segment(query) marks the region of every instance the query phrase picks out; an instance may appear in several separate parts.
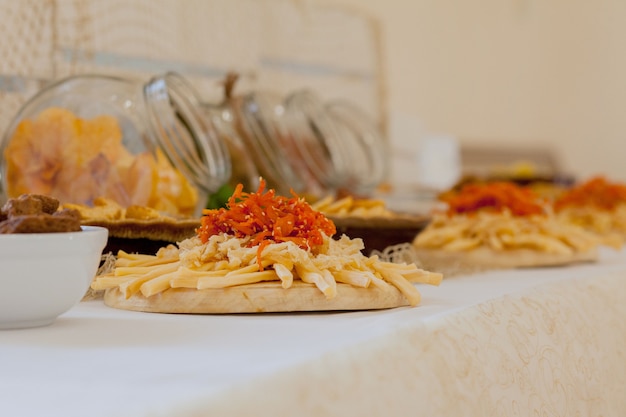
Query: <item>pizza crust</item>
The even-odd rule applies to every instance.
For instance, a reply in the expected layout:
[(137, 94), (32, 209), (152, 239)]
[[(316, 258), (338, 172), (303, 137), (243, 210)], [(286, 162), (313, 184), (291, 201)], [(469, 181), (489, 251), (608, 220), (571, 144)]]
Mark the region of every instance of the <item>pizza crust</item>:
[(130, 253), (154, 254), (162, 247), (182, 241), (196, 235), (196, 230), (200, 225), (200, 219), (183, 219), (179, 220), (167, 218), (157, 219), (120, 219), (116, 220), (100, 219), (85, 220), (80, 223), (84, 225), (106, 227), (109, 232), (109, 237), (103, 253), (116, 253), (120, 250)]
[(195, 235), (197, 229), (200, 225), (200, 219), (183, 219), (179, 220), (166, 218), (158, 219), (121, 219), (117, 220), (99, 219), (94, 219), (84, 220), (82, 224), (87, 225), (104, 227), (108, 229), (110, 237), (126, 239), (145, 239), (157, 241), (178, 242)]
[(419, 248), (415, 247), (415, 254), (420, 263), (424, 268), (435, 271), (442, 272), (447, 276), (462, 273), (471, 273), (483, 270), (561, 266), (585, 262), (595, 262), (598, 258), (598, 251), (595, 247), (587, 251), (564, 254), (549, 253), (530, 249), (515, 249), (498, 251), (487, 247), (482, 247), (465, 251), (451, 251)]
[(408, 301), (398, 289), (391, 285), (384, 288), (375, 287), (363, 288), (337, 282), (337, 294), (333, 299), (327, 299), (315, 285), (294, 281), (293, 286), (285, 290), (279, 282), (265, 282), (218, 289), (207, 289), (199, 290), (187, 288), (171, 288), (149, 297), (137, 293), (126, 299), (117, 287), (106, 290), (104, 297), (104, 304), (115, 308), (135, 311), (165, 313), (200, 314), (255, 313), (333, 311), (386, 309), (410, 305)]

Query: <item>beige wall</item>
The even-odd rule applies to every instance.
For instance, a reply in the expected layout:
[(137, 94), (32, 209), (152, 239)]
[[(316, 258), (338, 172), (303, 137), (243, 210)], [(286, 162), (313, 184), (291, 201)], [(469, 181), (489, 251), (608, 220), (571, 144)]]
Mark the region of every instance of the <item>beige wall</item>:
[(470, 2), (457, 0), (315, 0), (320, 3), (350, 7), (378, 17), (381, 21), (390, 118), (402, 122), (394, 132), (394, 141), (407, 142), (417, 140), (413, 123), (428, 131), (449, 133), (469, 144), (493, 144), (516, 147), (545, 146), (555, 149), (564, 168), (580, 177), (601, 173), (626, 181), (626, 47), (626, 2), (619, 0), (479, 0)]
[[(53, 0), (0, 0), (0, 26), (5, 42), (0, 42), (0, 131), (20, 106), (47, 79), (87, 71), (110, 71), (139, 74), (178, 69), (209, 90), (226, 69), (235, 69), (245, 74), (242, 86), (282, 88), (282, 93), (307, 85), (329, 98), (350, 96), (372, 114), (386, 108), (397, 161), (426, 133), (446, 133), (458, 138), (462, 144), (519, 147), (545, 146), (556, 151), (565, 170), (582, 177), (601, 172), (626, 181), (626, 167), (624, 163), (626, 123), (626, 63), (626, 1), (620, 0), (359, 0)], [(410, 171), (413, 161), (406, 159), (404, 166)], [(379, 56), (377, 41), (382, 47), (382, 60)], [(379, 98), (381, 78), (385, 87)]]

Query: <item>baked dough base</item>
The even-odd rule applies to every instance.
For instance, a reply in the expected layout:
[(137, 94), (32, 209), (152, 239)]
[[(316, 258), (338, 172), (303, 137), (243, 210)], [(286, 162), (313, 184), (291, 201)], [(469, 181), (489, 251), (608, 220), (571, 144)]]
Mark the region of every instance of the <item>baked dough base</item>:
[(138, 293), (126, 299), (117, 287), (106, 290), (103, 303), (114, 308), (144, 312), (194, 314), (263, 313), (276, 312), (305, 312), (386, 309), (410, 305), (408, 301), (398, 289), (391, 285), (386, 290), (378, 287), (361, 288), (337, 282), (337, 294), (333, 299), (327, 299), (321, 291), (312, 284), (295, 281), (291, 288), (283, 289), (280, 282), (265, 282), (218, 289), (206, 289), (200, 290), (185, 288), (171, 288), (149, 297)]
[(146, 239), (158, 241), (176, 242), (181, 241), (194, 235), (196, 230), (200, 225), (200, 219), (191, 219), (177, 220), (176, 219), (149, 219), (145, 220), (135, 219), (105, 220), (107, 219), (92, 219), (83, 221), (82, 224), (108, 228), (110, 237), (129, 239)]
[(419, 248), (415, 247), (415, 254), (422, 267), (437, 272), (444, 272), (445, 276), (477, 272), (483, 270), (561, 266), (585, 262), (595, 262), (598, 258), (598, 252), (596, 248), (583, 252), (576, 252), (572, 254), (560, 254), (550, 253), (529, 249), (516, 249), (497, 251), (487, 247), (481, 247), (466, 251), (450, 251)]
[(120, 250), (130, 253), (156, 254), (159, 249), (168, 245), (182, 241), (196, 234), (196, 230), (200, 225), (200, 219), (190, 219), (178, 220), (167, 218), (161, 219), (121, 219), (117, 220), (97, 219), (84, 220), (81, 224), (104, 227), (109, 231), (108, 242), (102, 253), (116, 253)]

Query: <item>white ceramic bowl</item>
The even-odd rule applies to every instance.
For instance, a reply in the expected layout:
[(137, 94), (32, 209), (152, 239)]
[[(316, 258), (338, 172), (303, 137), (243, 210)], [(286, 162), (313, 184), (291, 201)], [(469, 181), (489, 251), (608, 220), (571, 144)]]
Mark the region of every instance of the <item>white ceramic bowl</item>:
[(97, 271), (103, 250), (107, 241), (108, 229), (100, 227), (83, 226), (83, 230), (79, 232), (59, 233), (0, 234), (0, 329), (6, 329), (44, 326), (50, 324), (61, 314), (67, 311), (79, 302), (86, 292)]

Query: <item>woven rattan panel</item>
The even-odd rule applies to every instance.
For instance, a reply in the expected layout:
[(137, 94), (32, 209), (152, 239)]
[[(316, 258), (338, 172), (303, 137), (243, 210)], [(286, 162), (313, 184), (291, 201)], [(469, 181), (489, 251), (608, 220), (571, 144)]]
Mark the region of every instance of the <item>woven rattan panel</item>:
[(50, 80), (81, 73), (101, 73), (123, 75), (146, 80), (152, 75), (175, 70), (191, 79), (208, 101), (220, 100), (219, 82), (228, 70), (238, 71), (242, 76), (238, 91), (256, 90), (273, 90), (282, 94), (305, 87), (314, 89), (326, 99), (346, 98), (358, 103), (369, 113), (383, 122), (383, 90), (377, 24), (371, 18), (345, 10), (316, 7), (305, 1), (286, 0), (0, 0), (0, 95), (0, 130), (4, 130), (23, 102)]

